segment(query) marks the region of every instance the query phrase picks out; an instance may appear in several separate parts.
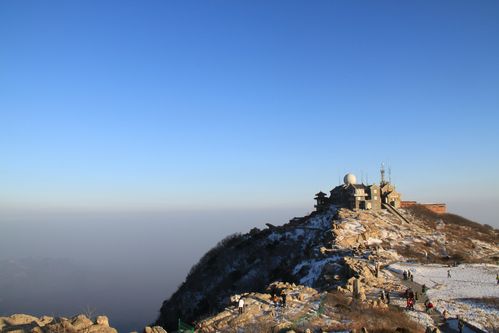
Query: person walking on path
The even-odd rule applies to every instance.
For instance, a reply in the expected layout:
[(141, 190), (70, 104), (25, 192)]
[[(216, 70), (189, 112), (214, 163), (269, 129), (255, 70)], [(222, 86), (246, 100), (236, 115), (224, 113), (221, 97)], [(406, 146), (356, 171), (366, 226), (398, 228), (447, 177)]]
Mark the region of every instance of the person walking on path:
[(458, 325), (459, 333), (463, 333), (464, 325), (464, 323), (462, 319), (458, 316), (457, 315)]
[(434, 307), (434, 306), (430, 300), (428, 300), (424, 303), (425, 305), (426, 314), (427, 313), (431, 313)]
[(287, 296), (285, 292), (284, 291), (281, 293), (282, 301), (282, 307), (285, 308), (286, 306), (286, 300)]
[(388, 290), (387, 289), (386, 294), (387, 304), (390, 304), (390, 294)]
[(278, 296), (276, 295), (274, 295), (272, 300), (275, 308), (276, 307), (277, 307), (279, 302), (278, 300)]
[(271, 299), (273, 300), (276, 293), (276, 289), (275, 286), (272, 286), (270, 294), (271, 295)]
[(450, 278), (451, 278), (451, 271), (449, 268), (447, 271), (447, 277)]
[(499, 285), (499, 273), (497, 274), (496, 275), (497, 284)]
[(240, 298), (238, 302), (238, 312), (240, 316), (243, 312), (244, 304), (244, 299), (242, 298)]

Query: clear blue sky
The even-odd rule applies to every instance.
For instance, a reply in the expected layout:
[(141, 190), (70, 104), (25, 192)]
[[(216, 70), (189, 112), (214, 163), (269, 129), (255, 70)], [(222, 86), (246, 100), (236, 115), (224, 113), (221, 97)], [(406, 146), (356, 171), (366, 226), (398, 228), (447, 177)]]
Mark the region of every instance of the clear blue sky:
[(339, 176), (349, 171), (368, 174), (371, 181), (377, 180), (380, 161), (391, 164), (394, 181), (407, 199), (447, 201), (456, 210), (489, 223), (498, 216), (494, 208), (499, 202), (499, 1), (58, 1), (0, 1), (0, 200), (2, 209), (154, 209), (243, 209), (265, 207), (312, 207), (313, 193), (336, 186)]

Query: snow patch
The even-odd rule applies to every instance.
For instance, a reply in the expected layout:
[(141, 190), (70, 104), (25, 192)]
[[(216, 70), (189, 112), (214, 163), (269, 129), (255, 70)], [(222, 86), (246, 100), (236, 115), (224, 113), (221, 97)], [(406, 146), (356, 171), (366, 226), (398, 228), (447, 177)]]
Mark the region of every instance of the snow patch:
[[(450, 267), (434, 264), (430, 265), (426, 265), (406, 263), (397, 263), (389, 266), (389, 269), (400, 274), (405, 270), (411, 271), (415, 282), (421, 285), (425, 284), (429, 289), (426, 294), (434, 304), (439, 312), (447, 311), (450, 316), (454, 316), (458, 315), (471, 324), (483, 329), (490, 327), (490, 323), (495, 323), (499, 322), (499, 311), (491, 307), (476, 302), (472, 302), (465, 300), (472, 298), (492, 297), (499, 298), (499, 287), (496, 281), (496, 276), (499, 272), (499, 266), (487, 264), (465, 264), (454, 267)], [(450, 271), (451, 278), (448, 277), (448, 271)]]
[(300, 284), (309, 286), (313, 286), (320, 276), (325, 265), (331, 263), (335, 263), (341, 258), (339, 256), (335, 256), (322, 259), (313, 259), (304, 261), (294, 267), (293, 272), (294, 276), (304, 267), (308, 267), (308, 272), (305, 276), (300, 279)]

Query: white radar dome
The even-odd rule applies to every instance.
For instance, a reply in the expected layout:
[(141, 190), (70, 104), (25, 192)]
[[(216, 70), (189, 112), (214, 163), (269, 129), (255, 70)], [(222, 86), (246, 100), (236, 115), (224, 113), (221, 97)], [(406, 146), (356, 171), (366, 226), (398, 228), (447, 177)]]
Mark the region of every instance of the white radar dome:
[(354, 174), (350, 173), (349, 173), (344, 176), (344, 183), (347, 185), (352, 184), (356, 184), (356, 176)]

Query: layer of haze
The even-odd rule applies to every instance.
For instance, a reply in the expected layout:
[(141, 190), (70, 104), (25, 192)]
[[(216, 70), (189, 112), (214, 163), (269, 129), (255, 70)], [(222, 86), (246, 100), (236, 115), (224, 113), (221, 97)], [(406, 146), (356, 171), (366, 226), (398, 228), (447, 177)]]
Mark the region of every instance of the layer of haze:
[(190, 268), (204, 253), (230, 233), (245, 232), (256, 226), (262, 228), (266, 222), (277, 224), (286, 222), (289, 214), (304, 214), (296, 209), (261, 209), (241, 212), (236, 210), (216, 211), (181, 211), (165, 213), (152, 212), (118, 213), (101, 212), (97, 213), (65, 212), (51, 213), (36, 211), (3, 215), (0, 236), (0, 316), (15, 313), (27, 313), (35, 315), (59, 315), (70, 316), (80, 313), (104, 314), (109, 316), (112, 326), (123, 332), (139, 331), (156, 319), (162, 303), (184, 279)]
[(312, 210), (314, 192), (330, 190), (348, 170), (367, 182), (379, 181), (378, 170), (382, 160), (392, 167), (392, 179), (407, 200), (448, 202), (449, 210), (474, 220), (499, 227), (497, 212), (499, 156), (499, 2), (495, 1), (364, 1), (167, 1), (89, 1), (1, 1), (0, 6), (0, 249), (0, 292), (0, 313), (24, 312), (43, 313), (79, 312), (86, 304), (108, 314), (120, 328), (141, 330), (139, 326), (155, 317), (162, 301), (177, 287), (193, 263), (223, 236), (269, 222), (277, 224)]

